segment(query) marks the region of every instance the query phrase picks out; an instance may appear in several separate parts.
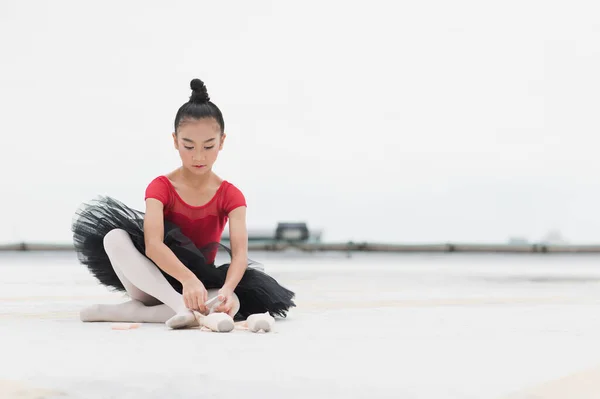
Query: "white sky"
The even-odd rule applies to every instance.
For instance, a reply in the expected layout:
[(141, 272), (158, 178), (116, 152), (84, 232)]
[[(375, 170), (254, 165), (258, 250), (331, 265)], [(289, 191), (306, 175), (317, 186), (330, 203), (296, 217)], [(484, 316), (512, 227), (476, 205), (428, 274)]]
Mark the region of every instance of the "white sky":
[(189, 81), (195, 77), (205, 80), (212, 99), (224, 112), (228, 140), (214, 171), (243, 190), (249, 202), (249, 226), (274, 228), (278, 220), (302, 220), (324, 229), (326, 241), (353, 240), (400, 242), (502, 242), (514, 234), (537, 241), (551, 229), (560, 229), (568, 241), (600, 242), (598, 163), (600, 87), (600, 3), (593, 1), (379, 1), (359, 2), (337, 1), (209, 1), (54, 2), (5, 0), (0, 3), (0, 126), (1, 208), (0, 241), (70, 241), (70, 221), (77, 204), (104, 193), (142, 209), (144, 189), (151, 179), (180, 165), (170, 137), (176, 109), (189, 98)]

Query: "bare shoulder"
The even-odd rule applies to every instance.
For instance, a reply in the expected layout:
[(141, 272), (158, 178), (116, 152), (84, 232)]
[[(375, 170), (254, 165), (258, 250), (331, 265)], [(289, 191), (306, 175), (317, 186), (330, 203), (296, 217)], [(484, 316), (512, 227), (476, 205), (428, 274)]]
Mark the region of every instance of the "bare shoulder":
[(179, 168), (163, 175), (175, 186), (179, 180), (180, 170), (180, 168)]

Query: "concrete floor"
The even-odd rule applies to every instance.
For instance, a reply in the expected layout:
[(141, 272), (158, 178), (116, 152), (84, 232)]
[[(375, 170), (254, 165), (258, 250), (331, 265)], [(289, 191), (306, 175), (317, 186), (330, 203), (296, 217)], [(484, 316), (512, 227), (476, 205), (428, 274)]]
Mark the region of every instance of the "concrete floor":
[(119, 331), (111, 329), (111, 323), (83, 323), (78, 320), (78, 309), (93, 303), (116, 303), (125, 299), (98, 285), (71, 253), (0, 253), (0, 398), (120, 398), (356, 398), (443, 398), (510, 399), (600, 398), (600, 257), (589, 256), (497, 255), (401, 255), (360, 254), (349, 258), (337, 255), (253, 254), (279, 282), (297, 292), (297, 306), (285, 320), (278, 320), (273, 333), (256, 334), (240, 329), (224, 335), (199, 330), (171, 331), (161, 324), (146, 324), (135, 330)]

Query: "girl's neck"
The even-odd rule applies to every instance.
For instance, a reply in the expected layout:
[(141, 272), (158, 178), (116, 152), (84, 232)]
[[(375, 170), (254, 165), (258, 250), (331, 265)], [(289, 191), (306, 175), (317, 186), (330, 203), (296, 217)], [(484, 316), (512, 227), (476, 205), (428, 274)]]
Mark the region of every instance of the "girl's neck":
[(199, 176), (192, 173), (183, 167), (179, 169), (179, 175), (181, 179), (186, 185), (191, 187), (198, 188), (208, 185), (214, 178), (214, 172), (210, 171)]

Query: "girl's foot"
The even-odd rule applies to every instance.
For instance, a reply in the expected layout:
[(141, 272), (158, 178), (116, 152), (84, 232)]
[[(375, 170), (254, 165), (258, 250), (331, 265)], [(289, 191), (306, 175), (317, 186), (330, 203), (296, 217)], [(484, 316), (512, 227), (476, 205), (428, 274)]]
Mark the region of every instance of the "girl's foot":
[(174, 329), (180, 329), (185, 328), (198, 327), (199, 324), (193, 312), (191, 310), (186, 312), (178, 313), (166, 321), (165, 323), (169, 328)]

